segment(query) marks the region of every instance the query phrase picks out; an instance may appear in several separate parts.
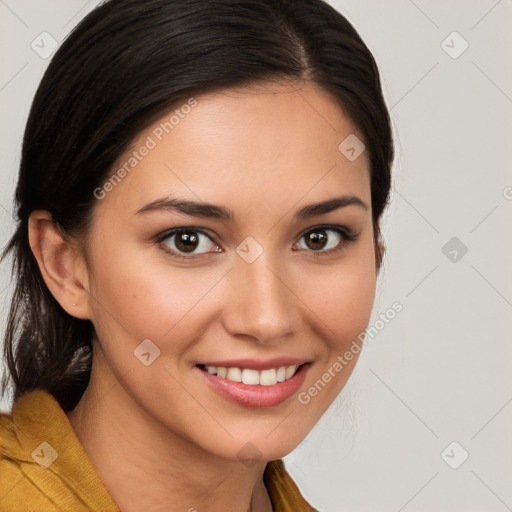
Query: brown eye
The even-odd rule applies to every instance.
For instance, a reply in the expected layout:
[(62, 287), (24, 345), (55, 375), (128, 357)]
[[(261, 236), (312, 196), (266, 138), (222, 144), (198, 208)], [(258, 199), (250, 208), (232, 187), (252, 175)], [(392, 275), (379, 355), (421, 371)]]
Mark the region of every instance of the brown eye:
[(189, 254), (193, 257), (199, 256), (211, 252), (220, 252), (220, 250), (213, 240), (205, 233), (201, 231), (192, 229), (175, 229), (160, 237), (159, 242), (163, 244), (166, 251), (178, 256), (182, 255)]
[(175, 244), (179, 251), (186, 252), (191, 252), (196, 249), (199, 242), (199, 238), (192, 232), (182, 232), (176, 235)]
[(315, 250), (320, 250), (324, 248), (328, 241), (328, 237), (325, 231), (319, 231), (311, 232), (305, 236), (306, 244), (310, 249)]
[[(299, 248), (322, 254), (324, 253), (328, 254), (334, 251), (341, 250), (345, 248), (347, 244), (355, 240), (358, 237), (352, 231), (346, 228), (331, 226), (321, 226), (314, 229), (310, 230), (301, 237), (299, 244)], [(303, 244), (300, 243), (304, 240)]]

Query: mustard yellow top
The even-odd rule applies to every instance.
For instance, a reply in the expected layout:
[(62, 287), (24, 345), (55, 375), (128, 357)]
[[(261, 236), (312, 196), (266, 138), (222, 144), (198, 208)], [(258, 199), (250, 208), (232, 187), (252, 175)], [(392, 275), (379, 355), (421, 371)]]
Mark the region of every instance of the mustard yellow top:
[[(16, 400), (12, 409), (12, 415), (0, 414), (1, 455), (0, 464), (0, 510), (12, 512), (32, 512), (55, 511), (77, 512), (86, 511), (119, 512), (118, 508), (84, 450), (65, 413), (53, 395), (44, 390), (36, 390), (25, 394)], [(316, 512), (305, 500), (284, 467), (283, 461), (279, 459), (268, 463), (264, 473), (264, 481), (268, 491), (274, 512)]]

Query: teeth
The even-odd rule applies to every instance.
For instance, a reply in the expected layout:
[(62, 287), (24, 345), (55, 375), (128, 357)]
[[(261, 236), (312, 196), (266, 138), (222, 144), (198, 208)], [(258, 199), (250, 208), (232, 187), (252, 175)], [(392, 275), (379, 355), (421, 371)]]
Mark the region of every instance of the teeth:
[(297, 366), (289, 366), (286, 368), (285, 375), (285, 381), (294, 375), (297, 368)]
[(244, 369), (242, 372), (242, 382), (245, 384), (254, 385), (258, 385), (260, 380), (259, 372), (255, 370), (249, 369)]
[(205, 366), (205, 370), (210, 374), (236, 382), (242, 382), (248, 385), (256, 385), (271, 386), (289, 379), (296, 373), (298, 366), (292, 365), (293, 366), (275, 368), (261, 371), (262, 372), (252, 369), (242, 369), (235, 367), (230, 368), (211, 366)]
[(242, 373), (240, 369), (238, 368), (228, 368), (227, 370), (227, 374), (226, 378), (229, 380), (236, 382), (242, 382)]
[(265, 370), (261, 372), (260, 379), (260, 385), (263, 385), (268, 386), (277, 384), (277, 377), (276, 370), (274, 369), (268, 369), (270, 370)]

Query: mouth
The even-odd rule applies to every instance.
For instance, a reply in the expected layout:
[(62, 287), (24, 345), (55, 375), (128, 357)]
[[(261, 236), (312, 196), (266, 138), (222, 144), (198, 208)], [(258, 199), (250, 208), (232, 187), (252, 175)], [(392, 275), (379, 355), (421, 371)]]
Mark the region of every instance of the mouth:
[(211, 375), (226, 379), (232, 382), (242, 383), (248, 385), (254, 386), (258, 385), (267, 386), (272, 386), (291, 379), (299, 369), (300, 365), (295, 365), (283, 366), (267, 369), (260, 371), (250, 368), (228, 367), (205, 365), (198, 365), (199, 368)]
[[(306, 361), (299, 364), (285, 364), (281, 362), (269, 368), (270, 364), (260, 365), (249, 362), (243, 364), (238, 360), (238, 367), (230, 363), (224, 366), (209, 364), (198, 364), (195, 368), (206, 381), (211, 389), (225, 398), (240, 405), (252, 407), (271, 407), (281, 404), (297, 392), (304, 381), (306, 374), (312, 364)], [(257, 369), (253, 366), (267, 366), (262, 369)], [(299, 363), (298, 359), (292, 362)]]

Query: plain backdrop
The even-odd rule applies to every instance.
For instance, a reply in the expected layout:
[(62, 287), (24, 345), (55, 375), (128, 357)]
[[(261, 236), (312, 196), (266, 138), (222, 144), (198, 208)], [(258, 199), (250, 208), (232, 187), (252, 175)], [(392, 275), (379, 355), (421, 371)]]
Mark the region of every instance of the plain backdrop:
[[(353, 23), (377, 59), (394, 128), (397, 153), (391, 206), (384, 217), (384, 230), (387, 252), (379, 282), (371, 325), (398, 300), (404, 309), (369, 341), (344, 392), (302, 444), (284, 461), (305, 497), (322, 512), (355, 511), (512, 511), (512, 354), (511, 335), (512, 285), (512, 239), (510, 233), (512, 201), (512, 70), (509, 51), (512, 46), (512, 2), (508, 0), (338, 0), (330, 2)], [(0, 0), (0, 238), (3, 246), (13, 231), (13, 199), (23, 131), (31, 100), (49, 60), (33, 49), (33, 42), (49, 36), (59, 43), (77, 22), (99, 2), (79, 0)], [(12, 284), (10, 265), (5, 262), (0, 268), (0, 302), (3, 331)]]

